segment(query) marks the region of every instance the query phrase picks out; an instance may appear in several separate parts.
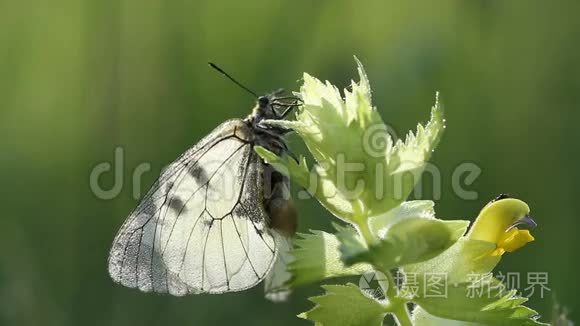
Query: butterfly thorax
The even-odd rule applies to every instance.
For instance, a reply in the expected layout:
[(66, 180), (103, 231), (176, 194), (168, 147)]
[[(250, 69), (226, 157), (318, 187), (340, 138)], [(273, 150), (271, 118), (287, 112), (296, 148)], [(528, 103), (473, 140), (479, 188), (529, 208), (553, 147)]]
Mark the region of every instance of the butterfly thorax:
[[(264, 163), (264, 166), (262, 178), (264, 183), (263, 190), (264, 205), (270, 219), (269, 226), (275, 229), (285, 236), (290, 237), (296, 232), (297, 224), (296, 211), (293, 202), (290, 197), (290, 187), (288, 178), (274, 169), (268, 164)], [(290, 130), (279, 126), (275, 126), (266, 122), (269, 120), (279, 120), (284, 118), (285, 114), (281, 114), (275, 109), (286, 106), (282, 103), (278, 102), (275, 95), (267, 95), (259, 98), (257, 104), (252, 113), (244, 120), (254, 132), (254, 143), (280, 155), (289, 151), (284, 137)]]
[(275, 102), (276, 97), (273, 95), (265, 95), (258, 98), (257, 103), (252, 112), (245, 120), (254, 124), (259, 124), (262, 120), (273, 119), (279, 119), (279, 116), (275, 110), (273, 103)]
[(244, 121), (254, 132), (254, 141), (256, 145), (262, 146), (277, 154), (281, 154), (287, 147), (284, 137), (290, 130), (279, 126), (275, 126), (266, 122), (269, 120), (279, 120), (285, 117), (277, 111), (277, 108), (282, 106), (276, 103), (276, 96), (272, 94), (259, 97), (257, 103), (252, 112)]

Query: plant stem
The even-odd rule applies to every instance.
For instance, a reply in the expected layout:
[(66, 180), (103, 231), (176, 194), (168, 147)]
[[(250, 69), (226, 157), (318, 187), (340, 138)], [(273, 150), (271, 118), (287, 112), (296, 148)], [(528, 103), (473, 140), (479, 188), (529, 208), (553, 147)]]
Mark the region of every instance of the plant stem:
[(360, 201), (355, 201), (351, 202), (354, 213), (354, 221), (358, 228), (358, 230), (364, 239), (367, 245), (368, 246), (374, 242), (375, 238), (369, 227), (368, 222), (368, 216), (364, 205), (362, 205)]
[(386, 274), (385, 274), (387, 282), (387, 288), (385, 294), (391, 299), (396, 299), (398, 295), (397, 286), (392, 275), (388, 270)]
[(389, 312), (393, 314), (399, 326), (411, 326), (413, 325), (410, 319), (409, 313), (406, 305), (407, 301), (406, 299), (398, 296), (398, 289), (393, 277), (390, 271), (381, 271), (386, 277), (386, 282), (384, 281), (379, 282), (388, 300), (389, 304)]
[(374, 237), (371, 232), (366, 221), (361, 222), (363, 223), (358, 223), (358, 227), (361, 234), (365, 240), (368, 246), (369, 245), (374, 241)]
[[(393, 277), (393, 276), (389, 270), (383, 270), (377, 266), (374, 266), (376, 270), (381, 272), (385, 275), (386, 280), (378, 281), (389, 303), (388, 311), (393, 314), (399, 326), (413, 326), (407, 307), (408, 299), (398, 296), (398, 289)], [(356, 220), (360, 221), (357, 224), (359, 231), (365, 240), (367, 246), (372, 244), (376, 240), (368, 225), (366, 213), (361, 207), (356, 204), (352, 206), (357, 214), (354, 215), (364, 217)]]
[(395, 317), (399, 326), (413, 326), (412, 322), (411, 321), (409, 313), (405, 302), (400, 302), (402, 303), (396, 307), (398, 308), (392, 312)]

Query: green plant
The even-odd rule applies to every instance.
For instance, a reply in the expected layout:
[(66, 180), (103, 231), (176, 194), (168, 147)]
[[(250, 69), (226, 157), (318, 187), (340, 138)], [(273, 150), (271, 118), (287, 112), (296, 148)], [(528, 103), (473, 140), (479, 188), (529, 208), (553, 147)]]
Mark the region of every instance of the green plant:
[[(300, 234), (291, 253), (294, 258), (287, 269), (293, 275), (287, 285), (291, 287), (343, 276), (361, 275), (372, 270), (385, 276), (379, 280), (383, 296), (374, 296), (354, 284), (322, 286), (327, 293), (309, 299), (317, 305), (298, 316), (322, 325), (381, 325), (386, 315), (391, 314), (400, 325), (541, 325), (535, 311), (522, 305), (527, 300), (508, 290), (491, 273), (504, 253), (514, 251), (534, 239), (529, 232), (516, 226), (530, 222), (528, 205), (521, 200), (510, 198), (493, 201), (483, 208), (471, 229), (467, 231), (469, 222), (462, 220), (443, 220), (435, 218), (434, 202), (425, 200), (406, 201), (445, 129), (443, 108), (438, 98), (432, 108), (430, 121), (424, 126), (419, 124), (415, 133), (409, 133), (404, 141), (393, 141), (385, 124), (371, 103), (371, 89), (362, 65), (357, 61), (360, 81), (351, 83), (351, 90), (344, 90), (344, 97), (335, 86), (306, 74), (299, 95), (304, 102), (293, 121), (273, 121), (269, 122), (296, 130), (317, 162), (310, 169), (302, 156), (297, 161), (287, 156), (278, 156), (261, 147), (256, 150), (262, 158), (306, 189), (330, 212), (345, 223), (335, 225), (335, 234), (319, 231)], [(402, 278), (401, 284), (396, 284), (394, 271)], [(475, 285), (484, 295), (473, 295)], [(437, 275), (438, 281), (430, 280)]]

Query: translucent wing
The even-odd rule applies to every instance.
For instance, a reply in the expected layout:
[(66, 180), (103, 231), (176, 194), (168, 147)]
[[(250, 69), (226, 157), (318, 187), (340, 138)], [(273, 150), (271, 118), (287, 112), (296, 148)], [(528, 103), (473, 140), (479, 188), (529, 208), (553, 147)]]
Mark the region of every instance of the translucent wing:
[(275, 231), (273, 233), (278, 245), (278, 250), (276, 262), (264, 281), (265, 297), (271, 301), (276, 302), (282, 302), (287, 300), (291, 293), (291, 289), (285, 284), (291, 279), (292, 275), (287, 269), (288, 264), (294, 260), (294, 257), (289, 253), (292, 248), (292, 239), (285, 236)]
[(262, 203), (262, 163), (254, 152), (251, 143), (251, 130), (240, 120), (232, 120), (224, 123), (165, 169), (154, 186), (122, 226), (114, 241), (109, 258), (109, 272), (114, 281), (129, 287), (181, 296), (190, 293), (220, 293), (244, 290), (258, 284), (271, 269), (277, 255), (277, 245), (267, 227), (268, 219)]

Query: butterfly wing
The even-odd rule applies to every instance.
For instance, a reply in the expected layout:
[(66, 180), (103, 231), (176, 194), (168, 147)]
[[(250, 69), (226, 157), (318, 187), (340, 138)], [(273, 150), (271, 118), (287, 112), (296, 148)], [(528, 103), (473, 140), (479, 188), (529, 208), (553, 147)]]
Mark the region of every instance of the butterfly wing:
[(167, 167), (151, 190), (127, 219), (116, 236), (109, 257), (109, 272), (113, 280), (128, 287), (180, 296), (190, 293), (219, 293), (239, 291), (252, 287), (261, 281), (271, 269), (277, 254), (277, 245), (267, 226), (268, 218), (262, 203), (262, 162), (253, 150), (251, 129), (241, 120), (232, 120), (224, 123)]
[(265, 185), (271, 185), (270, 194), (266, 193), (266, 209), (269, 217), (270, 226), (278, 246), (277, 259), (271, 271), (267, 276), (264, 282), (265, 297), (274, 302), (286, 301), (291, 294), (291, 290), (287, 283), (291, 279), (292, 275), (288, 270), (288, 265), (295, 259), (290, 253), (293, 247), (292, 239), (296, 230), (297, 224), (297, 213), (291, 196), (289, 179), (275, 170), (272, 166), (266, 165), (264, 168), (264, 172)]
[(292, 239), (278, 232), (273, 232), (275, 237), (278, 249), (277, 258), (271, 270), (264, 280), (264, 290), (266, 298), (273, 302), (282, 302), (288, 300), (289, 297), (292, 291), (286, 283), (291, 280), (292, 275), (288, 270), (288, 265), (295, 259), (290, 253), (293, 247), (292, 243)]

